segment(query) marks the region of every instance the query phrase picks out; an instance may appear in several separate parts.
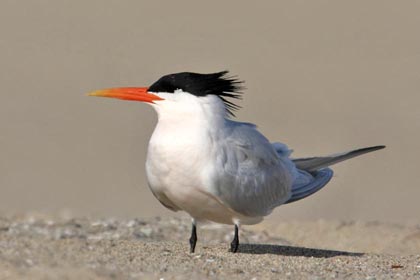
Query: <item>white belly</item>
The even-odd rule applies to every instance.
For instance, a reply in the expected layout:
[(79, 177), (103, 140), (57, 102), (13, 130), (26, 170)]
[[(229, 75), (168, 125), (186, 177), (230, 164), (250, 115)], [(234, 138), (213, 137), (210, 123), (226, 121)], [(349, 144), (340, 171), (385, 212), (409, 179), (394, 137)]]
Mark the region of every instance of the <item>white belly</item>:
[(150, 188), (156, 197), (166, 206), (174, 210), (181, 210), (187, 212), (196, 220), (207, 220), (219, 223), (228, 224), (233, 224), (236, 222), (243, 224), (254, 224), (261, 221), (263, 217), (247, 217), (236, 212), (223, 203), (207, 189), (206, 179), (204, 175), (208, 170), (211, 163), (207, 161), (211, 156), (206, 156), (206, 152), (202, 149), (195, 151), (191, 146), (183, 148), (178, 147), (176, 148), (158, 144), (151, 142), (149, 146), (148, 155), (146, 165), (146, 172)]

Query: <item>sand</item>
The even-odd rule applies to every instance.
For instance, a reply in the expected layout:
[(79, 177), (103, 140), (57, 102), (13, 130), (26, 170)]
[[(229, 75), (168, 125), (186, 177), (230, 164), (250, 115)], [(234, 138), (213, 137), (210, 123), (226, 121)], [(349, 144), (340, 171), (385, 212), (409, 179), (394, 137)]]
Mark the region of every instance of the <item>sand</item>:
[(400, 225), (375, 222), (366, 223), (356, 222), (321, 221), (311, 222), (289, 222), (276, 225), (265, 223), (252, 227), (243, 227), (241, 231), (239, 252), (235, 254), (228, 252), (228, 245), (232, 237), (232, 228), (211, 224), (200, 227), (198, 234), (199, 241), (196, 252), (192, 255), (188, 251), (188, 241), (190, 229), (189, 218), (163, 218), (126, 220), (52, 217), (30, 214), (26, 215), (0, 218), (0, 279), (222, 279), (376, 279), (420, 279), (420, 226), (412, 224)]

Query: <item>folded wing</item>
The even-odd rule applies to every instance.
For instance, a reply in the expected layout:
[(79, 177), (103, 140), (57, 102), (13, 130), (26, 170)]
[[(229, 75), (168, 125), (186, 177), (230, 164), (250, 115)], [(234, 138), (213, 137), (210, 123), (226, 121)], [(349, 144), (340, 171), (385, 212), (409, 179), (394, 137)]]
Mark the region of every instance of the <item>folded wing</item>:
[(337, 154), (321, 157), (316, 157), (293, 159), (293, 162), (298, 170), (298, 176), (293, 184), (291, 198), (284, 203), (289, 203), (297, 201), (313, 194), (321, 189), (329, 182), (333, 175), (333, 171), (328, 166), (332, 165), (357, 156), (374, 151), (385, 148), (385, 146), (374, 146)]
[(246, 216), (255, 217), (259, 217), (267, 215), (276, 207), (282, 204), (290, 198), (293, 179), (292, 174), (289, 169), (289, 165), (280, 158), (271, 143), (250, 124), (233, 122), (218, 146), (215, 168), (215, 180), (213, 186), (213, 194), (232, 209), (237, 212)]

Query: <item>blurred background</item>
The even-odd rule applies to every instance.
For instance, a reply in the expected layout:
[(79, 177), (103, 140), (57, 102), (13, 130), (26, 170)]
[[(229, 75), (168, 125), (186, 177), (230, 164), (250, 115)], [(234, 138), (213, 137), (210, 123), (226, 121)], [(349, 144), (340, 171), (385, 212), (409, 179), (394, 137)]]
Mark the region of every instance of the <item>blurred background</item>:
[(1, 0), (0, 9), (0, 214), (11, 214), (32, 211), (55, 214), (65, 211), (78, 215), (105, 217), (146, 217), (160, 215), (176, 215), (165, 209), (152, 195), (146, 183), (144, 165), (148, 141), (156, 122), (156, 115), (151, 107), (139, 103), (87, 97), (86, 93), (96, 89), (120, 86), (148, 86), (162, 75), (179, 71), (212, 72), (227, 69), (245, 81), (247, 89), (237, 116), (239, 120), (257, 123), (261, 132), (272, 141), (282, 141), (294, 150), (294, 157), (321, 155), (384, 143), (388, 148), (335, 166), (335, 176), (327, 188), (305, 200), (277, 208), (269, 220), (350, 219), (394, 221), (418, 221), (420, 189), (418, 157), (420, 148), (420, 34), (420, 1), (414, 1), (205, 1), (79, 1), (53, 0), (23, 1)]

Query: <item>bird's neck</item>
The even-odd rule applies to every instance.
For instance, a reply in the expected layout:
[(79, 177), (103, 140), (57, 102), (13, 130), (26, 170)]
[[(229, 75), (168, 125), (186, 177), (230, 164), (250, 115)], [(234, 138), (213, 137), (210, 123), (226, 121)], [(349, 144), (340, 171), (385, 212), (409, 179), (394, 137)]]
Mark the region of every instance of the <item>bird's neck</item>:
[(158, 115), (158, 122), (156, 130), (164, 130), (169, 135), (179, 134), (179, 132), (199, 133), (203, 132), (207, 133), (222, 128), (226, 122), (226, 109), (222, 101), (217, 96), (210, 96), (197, 99), (198, 98), (193, 99), (189, 102), (181, 103), (173, 103), (163, 104), (156, 108)]

